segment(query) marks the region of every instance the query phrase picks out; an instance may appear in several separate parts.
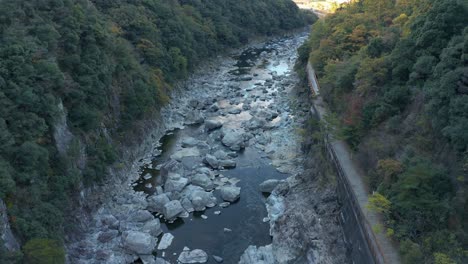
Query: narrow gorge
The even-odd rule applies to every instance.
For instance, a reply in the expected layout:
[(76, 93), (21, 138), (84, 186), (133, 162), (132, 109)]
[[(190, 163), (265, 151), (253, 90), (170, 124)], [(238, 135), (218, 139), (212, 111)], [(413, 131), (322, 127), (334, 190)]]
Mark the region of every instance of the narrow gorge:
[(149, 136), (147, 151), (133, 165), (133, 170), (120, 182), (107, 185), (101, 196), (102, 204), (93, 216), (82, 237), (69, 246), (69, 262), (74, 263), (128, 263), (132, 262), (155, 263), (216, 263), (222, 260), (227, 263), (345, 263), (345, 251), (341, 230), (337, 220), (338, 206), (332, 185), (319, 187), (318, 172), (303, 163), (313, 163), (313, 159), (308, 161), (304, 147), (304, 133), (309, 117), (308, 92), (293, 69), (297, 58), (297, 49), (307, 37), (306, 32), (250, 45), (228, 56), (219, 57), (196, 72), (176, 91), (170, 104), (162, 110), (162, 127)]

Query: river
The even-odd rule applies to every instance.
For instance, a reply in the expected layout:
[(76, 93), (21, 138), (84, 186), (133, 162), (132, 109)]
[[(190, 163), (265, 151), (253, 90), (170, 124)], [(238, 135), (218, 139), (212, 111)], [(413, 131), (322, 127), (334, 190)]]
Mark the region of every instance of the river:
[[(207, 263), (217, 263), (213, 256), (224, 258), (224, 263), (236, 263), (249, 245), (265, 246), (271, 243), (269, 217), (265, 204), (268, 194), (260, 191), (260, 183), (271, 179), (283, 181), (288, 177), (302, 172), (303, 155), (300, 150), (300, 129), (307, 119), (308, 108), (298, 104), (293, 91), (299, 80), (293, 68), (297, 58), (297, 48), (308, 38), (305, 32), (250, 45), (228, 56), (217, 58), (217, 64), (210, 64), (189, 78), (175, 94), (171, 104), (161, 111), (166, 132), (159, 138), (154, 139), (154, 148), (133, 165), (138, 174), (128, 177), (134, 181), (109, 194), (113, 198), (101, 207), (94, 216), (95, 224), (91, 225), (83, 240), (70, 246), (69, 261), (75, 263), (166, 263), (162, 260), (176, 264), (182, 252), (197, 249), (206, 253)], [(161, 197), (182, 204), (183, 211), (174, 218), (165, 219), (168, 213), (153, 202)], [(223, 200), (222, 189), (227, 186), (240, 187), (240, 197), (228, 205)], [(195, 205), (197, 191), (210, 196), (201, 207), (193, 213), (187, 207), (187, 203)], [(174, 237), (166, 249), (154, 250), (152, 255), (148, 254), (167, 233)], [(144, 252), (146, 247), (150, 247), (149, 252)], [(206, 256), (198, 256), (201, 260)]]

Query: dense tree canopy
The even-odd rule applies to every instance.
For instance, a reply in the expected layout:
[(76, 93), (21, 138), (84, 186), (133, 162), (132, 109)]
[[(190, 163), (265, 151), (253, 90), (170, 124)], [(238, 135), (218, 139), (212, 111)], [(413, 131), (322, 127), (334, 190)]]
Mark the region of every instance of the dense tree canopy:
[[(100, 183), (108, 173), (108, 167), (118, 160), (118, 146), (139, 122), (154, 115), (167, 101), (171, 86), (178, 80), (185, 77), (203, 59), (245, 43), (253, 36), (275, 34), (303, 26), (313, 21), (314, 17), (301, 11), (289, 0), (202, 0), (3, 0), (0, 6), (0, 198), (6, 202), (12, 227), (25, 248), (25, 258), (32, 263), (41, 258), (42, 263), (59, 263), (63, 261), (63, 251), (60, 247), (63, 241), (64, 221), (71, 213), (70, 199), (82, 185)], [(63, 153), (58, 151), (53, 132), (64, 113), (64, 108), (67, 114), (66, 123), (75, 136)], [(0, 254), (0, 262), (5, 259), (5, 254)]]
[(356, 152), (356, 156), (367, 172), (370, 186), (392, 204), (385, 213), (387, 227), (394, 239), (400, 242), (404, 263), (466, 263), (468, 259), (468, 220), (467, 209), (468, 195), (468, 2), (459, 0), (406, 0), (394, 1), (360, 0), (345, 6), (314, 25), (309, 40), (302, 49), (308, 48), (309, 53), (302, 51), (301, 55), (309, 58), (319, 76), (323, 95), (331, 108), (341, 116), (344, 136)]

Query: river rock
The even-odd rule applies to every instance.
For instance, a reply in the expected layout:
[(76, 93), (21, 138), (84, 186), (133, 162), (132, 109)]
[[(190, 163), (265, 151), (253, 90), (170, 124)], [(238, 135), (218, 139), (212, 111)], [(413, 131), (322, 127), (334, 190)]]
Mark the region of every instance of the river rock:
[(250, 130), (254, 130), (259, 129), (265, 126), (266, 122), (265, 120), (260, 119), (256, 117), (254, 117), (249, 120), (250, 121), (244, 122), (244, 127), (245, 127)]
[(212, 256), (214, 260), (218, 263), (222, 263), (223, 262), (223, 258), (215, 255)]
[(169, 160), (163, 163), (160, 168), (160, 172), (159, 176), (161, 177), (156, 177), (157, 186), (158, 185), (164, 185), (164, 184), (169, 177), (173, 174), (183, 175), (184, 173), (184, 169), (183, 165), (179, 162), (173, 159), (169, 159)]
[(185, 211), (184, 210), (180, 202), (181, 201), (176, 200), (168, 202), (164, 205), (163, 212), (164, 216), (167, 220), (171, 220), (175, 218)]
[(186, 116), (185, 121), (186, 119), (185, 124), (201, 124), (204, 122), (205, 118), (200, 112), (201, 111), (190, 111)]
[(158, 250), (163, 250), (168, 248), (172, 243), (172, 241), (174, 237), (173, 235), (169, 233), (165, 233), (162, 237), (160, 242), (159, 243), (157, 247)]
[(220, 188), (220, 191), (222, 199), (229, 202), (233, 202), (240, 198), (240, 193), (241, 189), (240, 187), (230, 186), (225, 186)]
[(222, 141), (223, 144), (228, 147), (232, 150), (238, 151), (246, 146), (245, 141), (249, 139), (248, 138), (245, 133), (242, 129), (225, 129), (221, 132), (223, 132), (223, 136)]
[(202, 190), (198, 190), (200, 191), (195, 191), (190, 194), (191, 204), (192, 202), (195, 211), (203, 211), (208, 207), (212, 207), (216, 205), (216, 199), (211, 192), (206, 192)]
[(218, 111), (219, 110), (219, 106), (218, 103), (216, 103), (212, 104), (209, 108), (209, 111), (214, 112)]
[(237, 164), (236, 161), (232, 160), (222, 160), (220, 161), (219, 162), (219, 167), (221, 167), (226, 169), (235, 168)]
[(262, 192), (267, 193), (271, 193), (274, 189), (279, 183), (283, 182), (284, 181), (274, 179), (270, 179), (263, 182), (259, 185), (259, 190)]
[(219, 164), (219, 163), (218, 159), (214, 156), (209, 154), (208, 153), (205, 157), (204, 161), (210, 166), (215, 169), (218, 168)]
[(199, 186), (205, 189), (206, 190), (212, 190), (213, 188), (213, 183), (209, 177), (207, 175), (203, 174), (197, 174), (192, 177), (191, 182), (194, 185)]
[(184, 148), (190, 148), (196, 146), (199, 142), (198, 140), (192, 137), (187, 137), (182, 140), (181, 145)]
[(205, 120), (205, 128), (209, 131), (217, 129), (222, 127), (223, 125), (221, 121), (215, 120)]
[(134, 252), (138, 254), (151, 254), (155, 248), (157, 240), (150, 235), (142, 232), (136, 231), (125, 231), (122, 235), (122, 246), (127, 250)]
[(191, 251), (189, 250), (185, 250), (179, 255), (178, 260), (181, 263), (187, 264), (192, 263), (206, 263), (208, 259), (208, 256), (206, 252), (200, 249), (195, 249)]
[(148, 210), (152, 211), (153, 212), (162, 212), (165, 204), (169, 202), (170, 200), (167, 194), (163, 193), (163, 194), (149, 196), (147, 199), (148, 203)]
[(188, 183), (188, 179), (180, 176), (179, 174), (171, 174), (173, 175), (169, 175), (169, 177), (166, 181), (164, 187), (165, 192), (181, 192)]
[(238, 108), (236, 108), (229, 110), (228, 113), (231, 114), (239, 114), (243, 111), (242, 110)]
[(141, 231), (142, 231), (151, 235), (154, 237), (156, 237), (160, 235), (163, 232), (161, 228), (160, 220), (156, 218), (152, 220), (145, 223), (141, 229)]
[(247, 248), (243, 254), (240, 259), (239, 264), (270, 264), (277, 263), (274, 257), (272, 248), (271, 244), (263, 247), (250, 246)]
[(100, 219), (101, 224), (107, 226), (111, 229), (118, 229), (119, 227), (120, 222), (119, 221), (116, 217), (110, 214), (109, 214), (102, 216)]
[(184, 197), (181, 201), (181, 204), (184, 209), (189, 213), (193, 212), (194, 211), (194, 207), (192, 203), (188, 198)]
[(156, 260), (155, 264), (171, 264), (162, 258), (156, 258)]
[(113, 239), (117, 237), (119, 233), (117, 230), (107, 230), (109, 231), (104, 231), (99, 233), (97, 240), (102, 243), (106, 243)]
[(220, 160), (227, 159), (228, 157), (228, 153), (224, 152), (226, 151), (221, 150), (217, 150), (217, 151), (213, 153), (213, 156), (217, 158), (216, 159)]
[(190, 157), (198, 156), (200, 155), (200, 151), (195, 147), (191, 147), (189, 148), (184, 148), (178, 151), (171, 155), (171, 158), (177, 161), (182, 161), (183, 158)]
[(146, 222), (151, 220), (154, 218), (152, 214), (149, 211), (145, 210), (138, 210), (138, 211), (131, 213), (128, 218), (128, 221), (137, 222)]

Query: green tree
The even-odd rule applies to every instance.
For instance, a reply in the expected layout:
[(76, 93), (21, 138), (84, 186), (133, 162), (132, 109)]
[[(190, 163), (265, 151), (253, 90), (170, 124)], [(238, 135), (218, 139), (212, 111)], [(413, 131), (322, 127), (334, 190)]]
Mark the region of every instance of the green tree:
[(47, 239), (32, 239), (27, 242), (23, 248), (24, 252), (24, 257), (27, 263), (36, 264), (60, 264), (65, 262), (65, 252), (61, 244), (55, 240)]

